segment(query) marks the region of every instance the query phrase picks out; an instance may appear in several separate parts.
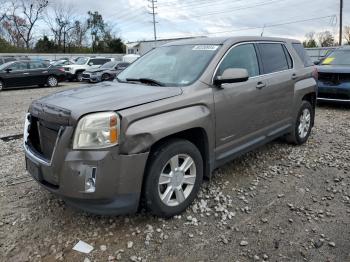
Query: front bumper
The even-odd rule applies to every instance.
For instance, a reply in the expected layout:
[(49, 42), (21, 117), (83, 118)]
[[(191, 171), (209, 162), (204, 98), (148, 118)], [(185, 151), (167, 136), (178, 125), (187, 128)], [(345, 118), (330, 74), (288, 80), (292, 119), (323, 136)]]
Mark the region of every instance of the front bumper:
[(321, 101), (331, 101), (346, 102), (350, 102), (350, 81), (348, 84), (347, 82), (336, 85), (334, 85), (320, 81), (318, 81), (318, 95), (317, 99)]
[[(71, 141), (74, 131), (72, 127), (66, 127), (59, 135), (50, 161), (41, 157), (24, 142), (25, 153), (27, 170), (35, 180), (47, 190), (63, 198), (68, 205), (90, 212), (98, 214), (109, 215), (133, 213), (137, 211), (140, 197), (143, 176), (148, 153), (144, 153), (132, 155), (120, 155), (118, 146), (102, 150), (71, 150)], [(96, 187), (95, 192), (89, 193), (85, 191), (85, 187), (86, 177), (93, 168), (96, 176)]]

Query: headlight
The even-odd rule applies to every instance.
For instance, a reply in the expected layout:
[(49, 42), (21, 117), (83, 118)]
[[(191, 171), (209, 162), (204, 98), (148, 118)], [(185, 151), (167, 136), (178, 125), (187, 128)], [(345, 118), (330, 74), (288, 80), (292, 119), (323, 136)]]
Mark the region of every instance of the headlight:
[(103, 112), (101, 113), (95, 113), (87, 115), (80, 120), (75, 131), (73, 146), (73, 149), (96, 149), (110, 147), (118, 144), (119, 136), (120, 124), (120, 120), (118, 116), (115, 112)]

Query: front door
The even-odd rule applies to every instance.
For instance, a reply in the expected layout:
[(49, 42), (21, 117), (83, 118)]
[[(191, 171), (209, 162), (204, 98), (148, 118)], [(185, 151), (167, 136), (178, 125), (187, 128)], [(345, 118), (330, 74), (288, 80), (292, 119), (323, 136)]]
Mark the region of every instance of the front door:
[(29, 76), (28, 69), (28, 63), (26, 62), (16, 62), (12, 64), (6, 68), (11, 70), (9, 71), (3, 75), (5, 85), (9, 87), (24, 86), (28, 80)]
[(218, 68), (215, 76), (220, 76), (226, 68), (242, 68), (247, 69), (249, 76), (248, 81), (239, 83), (222, 84), (222, 87), (213, 87), (214, 93), (216, 124), (216, 156), (218, 161), (223, 160), (237, 152), (243, 150), (265, 138), (263, 137), (264, 121), (264, 113), (266, 109), (266, 98), (263, 92), (267, 85), (266, 80), (260, 76), (260, 70), (256, 48), (255, 44), (249, 43), (244, 43), (233, 47), (226, 54)]

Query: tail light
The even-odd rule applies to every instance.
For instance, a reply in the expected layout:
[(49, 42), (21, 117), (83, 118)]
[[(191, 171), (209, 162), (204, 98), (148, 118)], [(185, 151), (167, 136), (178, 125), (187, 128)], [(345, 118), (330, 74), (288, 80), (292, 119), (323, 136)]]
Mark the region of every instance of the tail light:
[(317, 67), (315, 67), (313, 68), (313, 72), (312, 75), (313, 77), (317, 82), (318, 78), (318, 72)]
[(64, 72), (65, 72), (65, 69), (63, 68), (58, 68), (59, 71)]

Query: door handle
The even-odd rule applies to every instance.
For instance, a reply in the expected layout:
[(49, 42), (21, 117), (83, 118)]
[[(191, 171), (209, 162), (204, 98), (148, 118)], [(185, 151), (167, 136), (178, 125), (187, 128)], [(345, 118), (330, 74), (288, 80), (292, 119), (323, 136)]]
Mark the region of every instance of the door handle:
[(29, 73), (27, 71), (26, 73), (22, 73), (25, 75), (29, 75)]
[(264, 82), (258, 82), (256, 88), (260, 90), (261, 89), (267, 86), (266, 85)]
[(48, 71), (44, 71), (41, 73), (45, 74), (49, 72)]
[(295, 73), (293, 73), (291, 78), (294, 80), (297, 79), (297, 74)]

